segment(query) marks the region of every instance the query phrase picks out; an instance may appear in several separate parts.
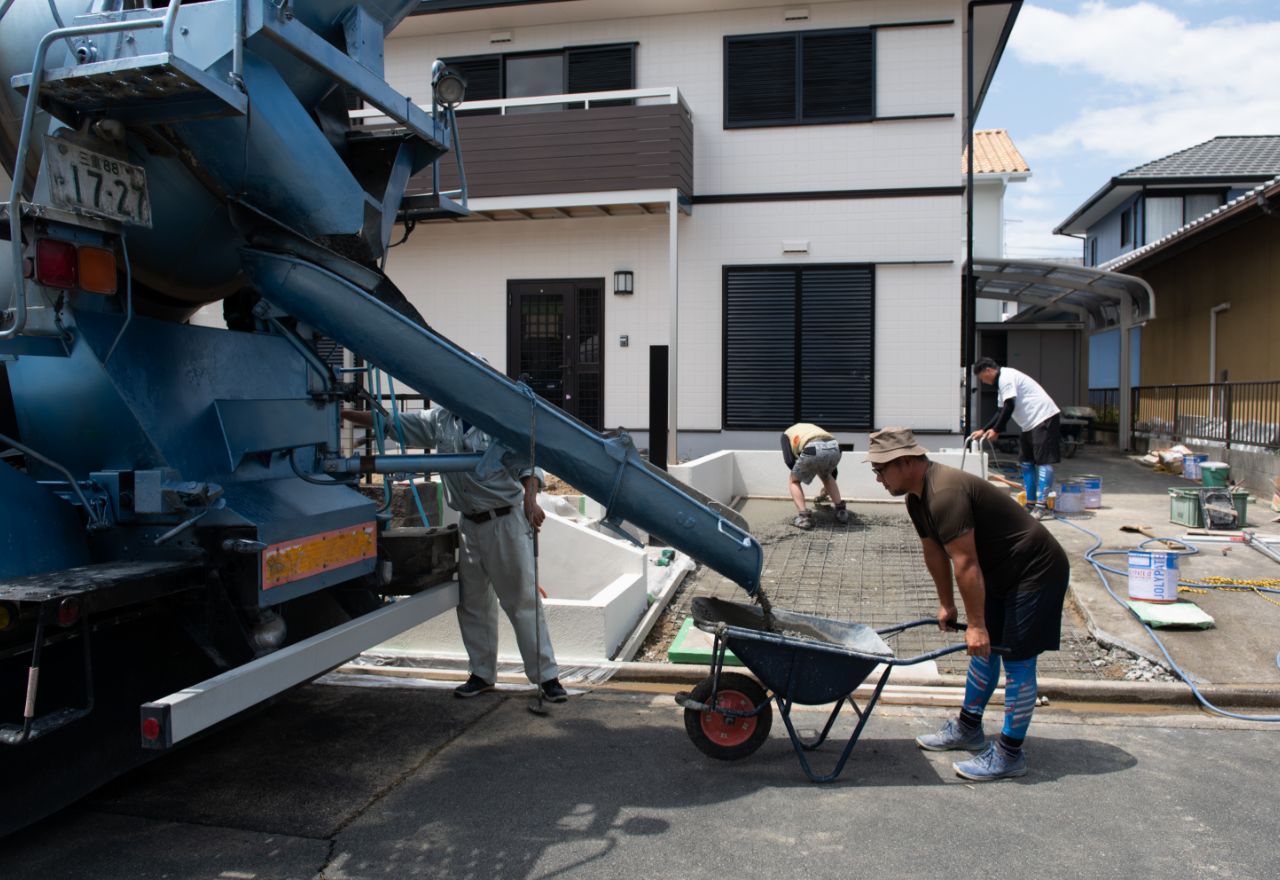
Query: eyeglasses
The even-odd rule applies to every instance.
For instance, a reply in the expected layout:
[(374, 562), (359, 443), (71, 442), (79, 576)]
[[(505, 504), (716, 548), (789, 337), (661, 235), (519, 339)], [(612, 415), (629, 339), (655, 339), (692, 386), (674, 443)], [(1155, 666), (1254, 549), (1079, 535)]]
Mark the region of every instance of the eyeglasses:
[(890, 460), (892, 461), (882, 464), (873, 464), (872, 467), (873, 472), (877, 477), (883, 475), (896, 460)]

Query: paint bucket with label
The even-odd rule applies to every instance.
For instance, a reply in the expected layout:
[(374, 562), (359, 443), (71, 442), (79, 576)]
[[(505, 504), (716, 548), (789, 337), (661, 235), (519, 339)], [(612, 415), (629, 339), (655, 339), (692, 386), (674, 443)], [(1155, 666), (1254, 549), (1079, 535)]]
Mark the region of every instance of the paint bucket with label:
[(1177, 554), (1164, 552), (1152, 552), (1135, 550), (1128, 553), (1128, 593), (1130, 599), (1158, 603), (1171, 603), (1177, 601), (1178, 564)]
[(1102, 505), (1102, 480), (1100, 476), (1094, 475), (1083, 475), (1078, 479), (1082, 482), (1084, 489), (1084, 508), (1088, 510), (1100, 509)]
[(1189, 454), (1183, 456), (1183, 470), (1182, 474), (1183, 478), (1190, 480), (1199, 480), (1201, 477), (1201, 465), (1208, 460), (1208, 455), (1204, 454)]
[(1079, 480), (1065, 480), (1060, 483), (1056, 504), (1056, 512), (1062, 514), (1075, 514), (1083, 512), (1085, 508), (1084, 483)]

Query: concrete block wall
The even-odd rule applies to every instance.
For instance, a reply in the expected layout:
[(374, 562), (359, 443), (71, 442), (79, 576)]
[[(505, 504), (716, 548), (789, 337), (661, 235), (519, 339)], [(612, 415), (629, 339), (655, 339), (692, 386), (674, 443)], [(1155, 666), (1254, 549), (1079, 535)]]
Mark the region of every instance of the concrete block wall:
[[(548, 513), (539, 537), (539, 582), (548, 595), (543, 604), (552, 644), (559, 662), (598, 663), (612, 658), (644, 614), (648, 604), (646, 584), (647, 560), (643, 550), (621, 540), (611, 538), (555, 513)], [(398, 641), (413, 644), (414, 650), (432, 656), (461, 659), (466, 657), (455, 614), (445, 614), (426, 622)], [(505, 661), (519, 661), (520, 655), (514, 634), (504, 613), (499, 614), (499, 659)]]
[[(780, 452), (757, 450), (738, 450), (714, 455), (671, 467), (669, 471), (672, 475), (725, 505), (740, 497), (788, 497), (788, 474)], [(866, 451), (843, 453), (837, 481), (842, 497), (850, 500), (895, 501), (878, 482), (866, 459)], [(987, 453), (965, 455), (962, 450), (930, 452), (930, 460), (954, 467), (960, 467), (983, 478), (987, 475)], [(734, 472), (732, 481), (725, 479), (723, 473), (725, 456), (732, 456)], [(822, 489), (816, 480), (806, 488), (806, 495), (812, 499)]]

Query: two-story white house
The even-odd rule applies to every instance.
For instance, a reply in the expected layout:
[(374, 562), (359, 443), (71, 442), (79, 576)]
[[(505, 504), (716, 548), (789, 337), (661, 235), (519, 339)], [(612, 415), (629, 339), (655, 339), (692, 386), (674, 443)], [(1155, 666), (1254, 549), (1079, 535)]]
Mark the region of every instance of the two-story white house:
[[(442, 58), (469, 80), (458, 123), (470, 214), (460, 220), (437, 209), (429, 173), (413, 180), (402, 216), (414, 228), (389, 259), (387, 272), (436, 328), (599, 429), (627, 428), (645, 446), (652, 416), (680, 433), (671, 460), (723, 448), (772, 447), (779, 431), (797, 420), (817, 422), (847, 440), (889, 423), (949, 436), (960, 431), (964, 383), (961, 336), (966, 197), (957, 158), (1021, 4), (944, 0), (812, 2), (788, 6), (742, 0), (502, 2), (428, 0), (386, 42), (386, 76), (398, 90), (429, 103), (432, 63)], [(454, 161), (442, 162), (442, 189), (459, 185)], [(965, 92), (971, 44), (974, 101)]]

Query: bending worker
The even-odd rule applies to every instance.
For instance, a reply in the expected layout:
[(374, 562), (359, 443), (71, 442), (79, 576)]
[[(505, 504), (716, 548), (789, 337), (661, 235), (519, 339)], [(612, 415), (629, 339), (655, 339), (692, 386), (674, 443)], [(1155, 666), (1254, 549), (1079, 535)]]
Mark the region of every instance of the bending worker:
[[(469, 698), (495, 690), (498, 640), (498, 606), (499, 602), (511, 622), (529, 681), (538, 684), (543, 698), (552, 702), (566, 702), (568, 695), (558, 679), (558, 670), (535, 581), (534, 539), (546, 515), (535, 500), (544, 478), (540, 468), (519, 470), (510, 461), (515, 457), (509, 452), (503, 459), (504, 468), (481, 478), (475, 471), (442, 473), (448, 505), (460, 513), (459, 582), (458, 620), (469, 661), (469, 679), (453, 691), (456, 697)], [(493, 442), (491, 437), (440, 406), (428, 409), (399, 414), (399, 438), (405, 446), (425, 449), (434, 448), (440, 453), (483, 453)], [(373, 427), (372, 413), (345, 409), (342, 417), (357, 425)]]
[[(981, 753), (952, 765), (959, 776), (980, 782), (1024, 775), (1028, 771), (1023, 746), (1037, 698), (1036, 664), (1039, 653), (1059, 648), (1063, 601), (1070, 577), (1067, 555), (1043, 524), (1031, 517), (1004, 491), (978, 476), (930, 461), (909, 428), (894, 427), (871, 433), (868, 457), (878, 480), (892, 496), (906, 496), (906, 508), (922, 542), (925, 562), (940, 601), (937, 614), (940, 630), (952, 629), (958, 619), (952, 582), (959, 590), (966, 617), (965, 641), (970, 658), (962, 710), (937, 732), (916, 738), (920, 748), (936, 751), (964, 749)], [(987, 744), (982, 731), (982, 716), (999, 680), (1001, 657), (991, 653), (993, 641), (1002, 648), (1005, 668), (1004, 720), (1001, 735)]]
[(789, 492), (797, 510), (792, 525), (805, 530), (813, 529), (812, 512), (806, 506), (803, 485), (811, 482), (815, 476), (819, 478), (826, 493), (834, 505), (836, 521), (847, 524), (849, 515), (836, 483), (837, 467), (842, 455), (839, 444), (832, 435), (814, 424), (798, 423), (785, 430), (780, 438), (784, 460), (789, 470)]
[(972, 367), (973, 372), (984, 384), (997, 386), (997, 412), (986, 426), (970, 435), (970, 440), (984, 439), (993, 440), (1005, 429), (1011, 416), (1021, 429), (1019, 458), (1028, 509), (1037, 519), (1046, 517), (1048, 496), (1053, 484), (1054, 464), (1060, 462), (1060, 423), (1059, 408), (1039, 384), (1021, 371), (1008, 367), (1000, 367), (992, 358), (981, 358)]

